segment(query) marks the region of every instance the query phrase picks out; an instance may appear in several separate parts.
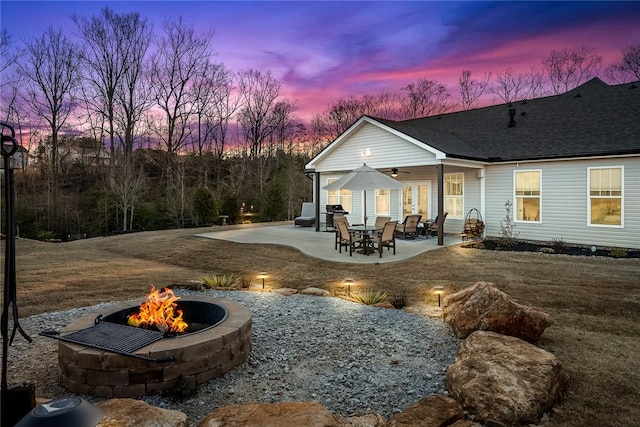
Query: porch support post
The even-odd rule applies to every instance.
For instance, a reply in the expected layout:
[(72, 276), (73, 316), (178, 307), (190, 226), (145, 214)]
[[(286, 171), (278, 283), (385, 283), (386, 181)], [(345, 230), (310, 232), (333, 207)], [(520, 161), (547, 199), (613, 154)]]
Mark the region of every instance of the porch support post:
[(437, 234), (438, 240), (437, 244), (441, 247), (444, 243), (444, 221), (441, 220), (444, 218), (444, 165), (441, 163), (436, 166), (437, 168), (437, 194), (438, 194), (437, 198), (438, 218), (439, 220), (437, 224)]
[(315, 206), (315, 219), (316, 217), (315, 226), (315, 231), (318, 232), (320, 231), (320, 208), (319, 204), (320, 198), (320, 173), (315, 171), (313, 181), (314, 185), (314, 189), (313, 193)]

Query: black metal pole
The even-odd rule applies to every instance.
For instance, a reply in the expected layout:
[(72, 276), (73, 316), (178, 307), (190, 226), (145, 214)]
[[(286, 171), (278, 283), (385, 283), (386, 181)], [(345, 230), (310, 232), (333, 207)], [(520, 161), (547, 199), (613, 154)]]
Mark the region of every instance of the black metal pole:
[[(1, 393), (2, 425), (13, 425), (24, 415), (24, 411), (28, 412), (35, 403), (35, 396), (32, 397), (30, 392), (25, 393), (25, 389), (35, 389), (31, 387), (16, 386), (10, 391), (8, 385), (7, 365), (8, 347), (13, 340), (17, 329), (28, 342), (32, 341), (19, 324), (19, 319), (16, 301), (17, 294), (16, 283), (15, 246), (15, 188), (11, 158), (20, 147), (15, 139), (15, 131), (10, 125), (0, 122), (0, 127), (2, 131), (0, 145), (0, 152), (4, 161), (4, 201), (5, 213), (4, 217), (5, 245), (5, 263), (3, 295), (3, 307), (0, 322), (0, 330), (2, 337), (2, 362)], [(9, 312), (12, 307), (13, 329), (10, 339), (8, 334)], [(5, 136), (4, 129), (9, 129), (10, 134)]]

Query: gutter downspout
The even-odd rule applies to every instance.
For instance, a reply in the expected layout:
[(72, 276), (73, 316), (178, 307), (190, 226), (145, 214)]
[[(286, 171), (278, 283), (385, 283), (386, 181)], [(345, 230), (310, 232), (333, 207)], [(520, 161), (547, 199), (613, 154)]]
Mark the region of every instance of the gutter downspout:
[(438, 236), (438, 246), (443, 246), (444, 242), (444, 221), (442, 220), (444, 217), (444, 165), (440, 162), (437, 166), (437, 182), (438, 194), (437, 198), (438, 218), (439, 220), (437, 224)]
[(320, 199), (320, 172), (315, 172), (313, 177), (314, 183), (313, 199), (315, 204), (315, 214), (316, 218), (315, 225), (315, 231), (318, 232), (320, 231), (320, 207), (319, 203)]

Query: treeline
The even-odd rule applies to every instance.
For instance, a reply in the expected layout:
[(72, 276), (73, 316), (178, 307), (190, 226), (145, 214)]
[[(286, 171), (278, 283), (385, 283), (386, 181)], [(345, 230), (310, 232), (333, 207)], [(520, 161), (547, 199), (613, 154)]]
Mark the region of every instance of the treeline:
[(299, 211), (302, 201), (311, 199), (311, 182), (303, 173), (304, 164), (363, 114), (389, 119), (400, 120), (477, 107), (481, 98), (492, 97), (494, 102), (508, 102), (564, 92), (597, 75), (613, 84), (640, 79), (640, 43), (621, 49), (621, 59), (609, 65), (590, 47), (555, 50), (541, 59), (541, 67), (520, 71), (512, 68), (475, 77), (470, 70), (462, 70), (456, 89), (426, 78), (406, 84), (397, 91), (337, 99), (306, 123), (296, 117), (296, 102), (283, 96), (281, 82), (268, 71), (257, 70), (233, 71), (214, 61), (212, 33), (200, 33), (180, 18), (169, 19), (157, 30), (139, 13), (116, 13), (107, 7), (94, 17), (73, 16), (71, 28), (48, 28), (40, 36), (20, 44), (13, 43), (6, 28), (0, 32), (2, 120), (13, 125), (30, 158), (26, 168), (17, 173), (20, 233), (26, 237), (53, 236), (64, 239), (71, 235), (100, 235), (118, 231), (206, 225), (216, 221), (218, 214), (230, 215), (229, 222), (292, 219)]
[(132, 152), (132, 161), (113, 165), (92, 163), (92, 159), (75, 158), (69, 161), (63, 160), (58, 183), (55, 217), (50, 208), (50, 181), (43, 176), (47, 173), (37, 166), (15, 170), (17, 202), (16, 202), (18, 231), (21, 237), (67, 240), (133, 231), (204, 226), (220, 223), (219, 215), (225, 215), (227, 224), (292, 219), (299, 213), (302, 201), (310, 199), (312, 181), (303, 174), (304, 164), (310, 159), (303, 155), (278, 151), (272, 156), (255, 159), (239, 156), (230, 157), (216, 168), (217, 161), (211, 153), (200, 155), (191, 153), (177, 157), (170, 169), (166, 168), (166, 153), (160, 150), (137, 149)]

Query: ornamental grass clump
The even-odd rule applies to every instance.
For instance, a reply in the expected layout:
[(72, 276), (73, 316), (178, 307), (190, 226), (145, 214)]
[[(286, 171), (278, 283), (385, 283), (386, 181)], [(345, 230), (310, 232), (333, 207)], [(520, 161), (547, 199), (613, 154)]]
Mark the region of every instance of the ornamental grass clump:
[(394, 295), (389, 296), (389, 300), (392, 306), (397, 309), (401, 309), (408, 305), (408, 299), (407, 295), (403, 294), (392, 294)]
[(201, 276), (201, 279), (205, 287), (210, 288), (225, 288), (230, 289), (238, 287), (239, 283), (238, 277), (232, 275), (228, 276), (224, 275), (205, 276)]
[(368, 290), (364, 290), (360, 292), (353, 292), (349, 295), (349, 299), (355, 302), (366, 305), (372, 305), (377, 304), (386, 300), (388, 296), (386, 292), (382, 291)]

